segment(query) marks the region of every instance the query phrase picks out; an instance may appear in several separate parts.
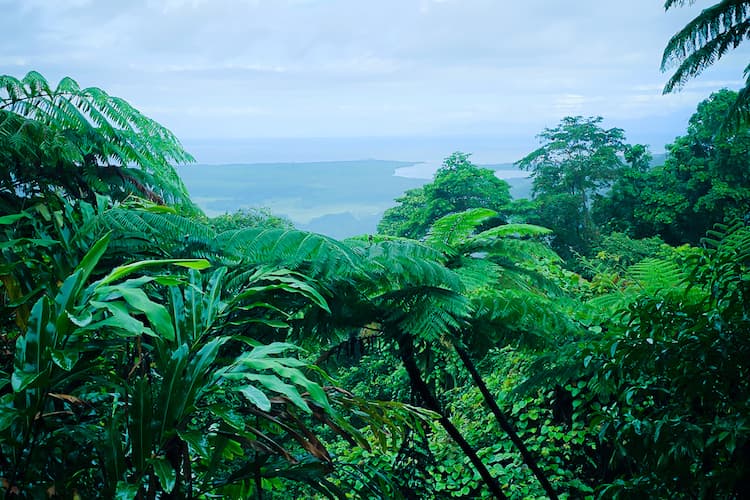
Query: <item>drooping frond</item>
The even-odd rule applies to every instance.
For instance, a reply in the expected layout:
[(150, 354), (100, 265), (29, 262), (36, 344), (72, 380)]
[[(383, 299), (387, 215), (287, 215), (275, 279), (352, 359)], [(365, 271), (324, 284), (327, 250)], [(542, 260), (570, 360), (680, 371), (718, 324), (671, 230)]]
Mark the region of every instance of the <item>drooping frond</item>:
[(462, 285), (460, 280), (454, 272), (444, 266), (445, 257), (443, 253), (427, 245), (413, 241), (385, 241), (381, 243), (359, 248), (364, 263), (371, 282), (362, 284), (377, 289), (384, 289), (401, 288), (413, 286), (424, 286), (445, 287), (452, 290), (462, 290)]
[(696, 296), (700, 294), (698, 290), (690, 289), (688, 285), (689, 272), (679, 266), (673, 261), (655, 258), (646, 258), (626, 270), (623, 282), (627, 285), (611, 292), (591, 299), (586, 303), (597, 315), (606, 321), (613, 319), (612, 314), (619, 311), (626, 311), (629, 305), (633, 304), (641, 297), (650, 297), (657, 296), (672, 297), (678, 300), (689, 297), (688, 293)]
[(687, 280), (687, 273), (676, 264), (675, 262), (656, 258), (646, 258), (630, 267), (627, 274), (634, 280), (638, 286), (645, 290), (654, 291), (662, 289), (678, 287)]
[(456, 272), (466, 287), (469, 294), (476, 290), (488, 287), (496, 287), (502, 273), (501, 267), (491, 261), (486, 259), (462, 258), (456, 270)]
[[(193, 209), (185, 188), (175, 170), (173, 165), (194, 162), (193, 158), (184, 150), (175, 136), (167, 129), (139, 112), (124, 100), (110, 95), (98, 88), (81, 88), (72, 78), (63, 78), (54, 90), (41, 74), (32, 71), (20, 80), (8, 75), (0, 75), (0, 140), (6, 139), (20, 153), (34, 151), (30, 156), (17, 156), (28, 160), (44, 156), (48, 163), (42, 167), (51, 178), (55, 176), (54, 170), (64, 165), (80, 168), (95, 166), (123, 170), (118, 174), (121, 179), (132, 177), (129, 187), (143, 187), (139, 193), (144, 196), (154, 193), (163, 201), (182, 204)], [(16, 170), (30, 169), (32, 164), (16, 165)], [(131, 176), (135, 169), (141, 171), (146, 176)], [(49, 148), (55, 149), (56, 155), (49, 155)], [(57, 177), (63, 176), (63, 172), (57, 172)]]
[(471, 306), (468, 300), (460, 294), (446, 288), (426, 286), (418, 286), (393, 291), (378, 297), (377, 301), (390, 314), (385, 318), (388, 323), (398, 325), (399, 330), (410, 334), (427, 342), (434, 342), (443, 339), (452, 332), (456, 331), (464, 325), (471, 312)]
[(517, 288), (506, 288), (495, 293), (483, 293), (472, 301), (474, 308), (472, 315), (473, 334), (467, 341), (474, 349), (485, 351), (498, 343), (526, 348), (535, 348), (553, 346), (555, 341), (571, 331), (572, 326), (568, 317), (557, 304), (544, 295), (533, 293)]
[(540, 226), (529, 224), (504, 224), (484, 231), (473, 238), (475, 240), (488, 240), (494, 238), (507, 237), (518, 238), (530, 238), (543, 236), (551, 234), (552, 230)]
[(728, 111), (727, 116), (722, 126), (723, 132), (727, 132), (740, 129), (745, 124), (750, 124), (750, 64), (744, 69), (745, 82), (745, 86), (738, 91), (737, 97), (734, 102), (730, 107)]
[(216, 244), (230, 255), (240, 256), (247, 265), (260, 264), (281, 266), (301, 271), (308, 276), (315, 278), (338, 275), (345, 276), (357, 271), (359, 259), (348, 246), (336, 240), (319, 234), (290, 229), (266, 228), (249, 228), (224, 232), (216, 236)]
[[(750, 36), (750, 0), (723, 0), (712, 6), (705, 9), (679, 32), (672, 37), (665, 48), (662, 60), (662, 71), (679, 63), (678, 68), (665, 86), (665, 93), (678, 89), (689, 79), (699, 74), (706, 68), (711, 65)], [(683, 0), (668, 0), (665, 5), (666, 9), (687, 3)]]
[(497, 212), (493, 210), (482, 208), (474, 208), (463, 212), (446, 215), (433, 223), (426, 238), (427, 243), (451, 246), (455, 245), (469, 238), (481, 224), (493, 217), (497, 216)]
[(221, 247), (217, 245), (215, 232), (207, 225), (194, 218), (185, 217), (170, 211), (128, 208), (126, 205), (108, 210), (85, 226), (83, 231), (114, 231), (115, 236), (111, 245), (111, 253), (132, 257), (137, 255), (141, 257), (185, 257), (189, 256), (206, 258), (215, 262), (225, 262), (232, 257), (222, 253)]

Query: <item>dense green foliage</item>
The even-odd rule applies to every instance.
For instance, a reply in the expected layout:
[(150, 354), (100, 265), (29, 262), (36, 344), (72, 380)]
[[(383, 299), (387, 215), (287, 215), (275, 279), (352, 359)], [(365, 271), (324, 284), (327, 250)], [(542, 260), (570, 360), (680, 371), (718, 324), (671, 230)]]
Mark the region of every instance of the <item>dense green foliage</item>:
[(618, 155), (626, 149), (624, 134), (621, 129), (602, 129), (599, 125), (603, 118), (566, 117), (557, 127), (544, 130), (540, 135), (542, 146), (519, 161), (517, 165), (523, 169), (532, 171), (534, 199), (537, 203), (535, 216), (539, 223), (555, 230), (555, 247), (564, 254), (568, 255), (572, 252), (587, 253), (589, 243), (595, 236), (596, 231), (591, 215), (592, 199), (596, 193), (606, 188), (618, 177), (623, 165)]
[(723, 90), (713, 94), (699, 105), (697, 111), (690, 119), (686, 135), (677, 138), (668, 148), (669, 153), (664, 165), (652, 169), (639, 165), (630, 166), (615, 183), (610, 193), (600, 199), (597, 208), (599, 221), (638, 238), (659, 235), (671, 244), (689, 243), (697, 244), (713, 224), (743, 217), (750, 211), (750, 170), (748, 166), (748, 153), (750, 149), (750, 127), (744, 125), (730, 131), (722, 128), (723, 119), (738, 96), (734, 91)]
[(378, 226), (379, 233), (389, 235), (418, 239), (423, 237), (432, 223), (444, 215), (463, 211), (473, 208), (486, 208), (500, 212), (508, 209), (510, 198), (508, 183), (496, 177), (491, 169), (478, 167), (470, 162), (468, 154), (457, 152), (445, 159), (440, 169), (436, 172), (434, 180), (420, 188), (409, 190), (401, 197), (396, 199), (398, 205), (387, 210)]
[[(664, 164), (653, 168), (647, 147), (626, 144), (623, 129), (601, 129), (601, 118), (569, 117), (541, 134), (542, 146), (518, 162), (534, 176), (534, 199), (512, 203), (506, 183), (459, 152), (448, 157), (430, 184), (406, 192), (384, 216), (379, 233), (340, 241), (300, 230), (264, 211), (240, 211), (208, 220), (188, 198), (172, 164), (192, 160), (171, 134), (120, 99), (65, 79), (54, 89), (36, 72), (21, 80), (0, 76), (0, 486), (5, 498), (408, 498), (742, 498), (750, 488), (750, 279), (750, 140), (746, 124), (729, 129), (723, 124), (739, 105), (737, 93), (721, 90), (700, 104), (685, 133), (671, 144)], [(746, 2), (722, 2), (676, 38), (666, 51), (684, 55), (722, 34), (715, 27), (745, 26)], [(674, 76), (679, 84), (739, 41), (727, 45)]]

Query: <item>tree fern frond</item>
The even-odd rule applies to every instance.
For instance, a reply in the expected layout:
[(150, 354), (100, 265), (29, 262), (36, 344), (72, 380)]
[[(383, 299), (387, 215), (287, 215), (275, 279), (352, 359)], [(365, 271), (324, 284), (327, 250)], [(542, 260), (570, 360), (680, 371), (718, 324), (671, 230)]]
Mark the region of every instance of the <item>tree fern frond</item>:
[(532, 240), (522, 240), (511, 238), (500, 238), (486, 241), (477, 240), (468, 245), (466, 250), (472, 253), (486, 254), (485, 258), (489, 258), (496, 262), (515, 266), (527, 263), (536, 263), (542, 260), (555, 263), (561, 262), (560, 256), (545, 243)]
[(688, 277), (687, 273), (674, 262), (666, 260), (654, 258), (646, 258), (629, 268), (627, 275), (633, 279), (642, 289), (652, 291), (663, 289), (675, 288), (685, 283)]
[(435, 221), (432, 225), (426, 237), (426, 242), (452, 246), (469, 238), (481, 224), (492, 218), (498, 216), (496, 211), (484, 208), (475, 208), (461, 212), (447, 215)]
[(470, 295), (475, 291), (483, 288), (496, 286), (500, 279), (501, 273), (501, 268), (496, 264), (491, 261), (483, 259), (466, 258), (462, 258), (456, 269), (457, 274), (467, 289), (467, 293)]
[[(665, 92), (669, 92), (683, 84), (685, 80), (700, 73), (704, 69), (726, 53), (731, 48), (736, 48), (742, 40), (746, 39), (750, 33), (750, 25), (748, 18), (750, 11), (750, 0), (723, 0), (712, 6), (703, 10), (700, 14), (670, 39), (664, 51), (661, 67), (665, 70), (675, 64), (680, 63), (678, 70), (665, 87)], [(664, 5), (667, 9), (676, 5), (681, 5), (686, 2), (669, 1)]]
[(214, 231), (207, 225), (196, 219), (162, 211), (151, 211), (145, 208), (135, 209), (122, 206), (108, 210), (88, 223), (81, 231), (91, 232), (114, 231), (114, 236), (110, 245), (111, 253), (115, 255), (144, 258), (148, 257), (163, 258), (200, 257), (216, 263), (225, 264), (231, 262), (231, 257), (223, 255), (221, 248), (216, 245)]
[[(420, 285), (426, 285), (438, 287), (446, 287), (453, 290), (461, 290), (463, 285), (457, 275), (452, 271), (444, 266), (443, 261), (445, 257), (443, 253), (429, 246), (416, 242), (389, 241), (367, 247), (366, 252), (362, 254), (363, 261), (367, 266), (366, 270), (372, 281), (372, 287), (387, 289)], [(365, 283), (364, 286), (371, 286)]]
[(569, 333), (572, 327), (566, 314), (562, 313), (550, 299), (542, 295), (527, 292), (517, 288), (506, 288), (499, 292), (482, 294), (471, 301), (475, 308), (472, 318), (473, 336), (467, 341), (476, 348), (484, 350), (499, 343), (526, 348), (538, 348), (552, 345), (558, 339)]
[(664, 5), (664, 9), (667, 10), (675, 6), (682, 6), (687, 5), (685, 4), (691, 5), (696, 1), (694, 0), (666, 0)]
[(707, 40), (697, 47), (682, 50), (679, 56), (674, 56), (669, 60), (662, 62), (664, 69), (670, 65), (672, 61), (681, 61), (677, 69), (665, 85), (664, 93), (668, 93), (683, 86), (688, 80), (700, 74), (703, 70), (712, 65), (721, 58), (731, 49), (737, 48), (750, 34), (750, 21), (746, 21), (730, 28), (715, 38)]
[[(62, 157), (74, 167), (80, 167), (94, 159), (102, 167), (114, 165), (143, 171), (153, 183), (147, 188), (164, 191), (166, 200), (185, 205), (192, 213), (199, 210), (191, 204), (185, 187), (174, 169), (175, 163), (190, 163), (194, 161), (171, 132), (142, 114), (125, 101), (96, 88), (81, 89), (74, 80), (65, 77), (54, 90), (39, 73), (30, 72), (22, 80), (6, 75), (0, 76), (0, 110), (41, 124), (47, 131), (45, 135), (55, 135), (52, 139), (55, 148), (66, 152)], [(49, 141), (35, 141), (28, 137), (25, 148), (35, 147), (47, 152)], [(35, 163), (24, 165), (25, 169), (40, 168)], [(57, 177), (64, 178), (69, 173), (59, 172)], [(2, 130), (0, 134), (9, 136), (10, 132)], [(54, 157), (46, 158), (51, 164)], [(42, 181), (53, 182), (51, 177)], [(25, 142), (16, 140), (16, 145)]]
[(299, 269), (307, 275), (316, 278), (338, 275), (345, 276), (358, 271), (359, 259), (351, 248), (343, 243), (319, 234), (290, 229), (266, 228), (246, 228), (246, 229), (226, 231), (216, 236), (216, 243), (231, 255), (239, 256), (248, 264), (260, 264), (277, 265), (295, 270)]
[(387, 322), (398, 325), (399, 329), (427, 342), (436, 342), (462, 327), (471, 312), (471, 307), (467, 299), (454, 291), (439, 287), (419, 286), (392, 291), (379, 297), (378, 301), (388, 313)]
[(612, 320), (618, 321), (623, 318), (614, 318), (613, 313), (627, 311), (630, 305), (635, 303), (642, 296), (652, 297), (658, 295), (668, 297), (676, 297), (682, 299), (690, 299), (691, 293), (694, 300), (702, 294), (699, 290), (691, 290), (688, 282), (690, 273), (672, 261), (655, 258), (646, 258), (628, 268), (625, 274), (624, 287), (590, 299), (587, 303), (596, 317), (605, 322)]
[(472, 238), (474, 241), (489, 240), (495, 238), (515, 238), (517, 239), (538, 237), (552, 234), (552, 230), (537, 225), (515, 223), (500, 225), (482, 232)]
[(733, 130), (739, 130), (745, 124), (750, 124), (750, 65), (745, 70), (746, 82), (744, 87), (738, 91), (737, 98), (728, 111), (726, 119), (722, 125), (722, 132), (726, 133)]

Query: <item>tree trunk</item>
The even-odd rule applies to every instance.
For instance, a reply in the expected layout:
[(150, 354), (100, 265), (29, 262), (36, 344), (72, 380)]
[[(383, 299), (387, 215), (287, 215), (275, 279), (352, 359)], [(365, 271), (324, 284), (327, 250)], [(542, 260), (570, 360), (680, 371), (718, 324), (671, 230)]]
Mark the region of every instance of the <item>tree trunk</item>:
[(439, 414), (439, 421), (442, 426), (470, 460), (486, 485), (495, 498), (502, 499), (507, 498), (502, 491), (498, 482), (490, 473), (475, 451), (445, 414), (435, 396), (422, 378), (415, 359), (413, 340), (410, 335), (403, 333), (398, 336), (401, 360), (406, 370), (413, 388), (418, 393), (425, 403), (427, 408)]
[(524, 462), (531, 470), (551, 500), (557, 500), (557, 495), (549, 481), (517, 433), (508, 419), (501, 410), (484, 382), (465, 348), (459, 345), (455, 345), (455, 348), (464, 365), (471, 375), (474, 382), (479, 389), (486, 403), (492, 412), (503, 431), (507, 433), (513, 443), (521, 454)]

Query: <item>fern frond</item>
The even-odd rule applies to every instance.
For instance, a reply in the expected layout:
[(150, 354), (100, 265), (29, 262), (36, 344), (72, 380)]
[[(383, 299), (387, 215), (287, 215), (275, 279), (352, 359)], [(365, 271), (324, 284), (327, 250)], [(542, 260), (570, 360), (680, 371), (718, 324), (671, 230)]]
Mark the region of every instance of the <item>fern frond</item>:
[(516, 288), (508, 288), (492, 293), (485, 293), (473, 299), (474, 310), (472, 317), (473, 336), (468, 341), (476, 348), (484, 350), (499, 343), (514, 345), (524, 348), (538, 348), (552, 345), (556, 340), (568, 334), (572, 327), (567, 315), (561, 312), (551, 300), (543, 295), (532, 293)]
[(349, 275), (358, 271), (359, 259), (352, 249), (343, 243), (319, 234), (291, 229), (265, 228), (246, 228), (246, 229), (226, 231), (216, 236), (216, 244), (229, 254), (240, 257), (249, 265), (265, 264), (279, 266), (301, 271), (310, 277), (319, 278), (336, 275), (341, 276)]
[(552, 234), (552, 230), (540, 226), (529, 224), (521, 224), (515, 223), (501, 225), (484, 231), (473, 238), (474, 241), (490, 240), (496, 238), (514, 238), (518, 239), (529, 238), (533, 238)]
[(382, 289), (387, 289), (425, 285), (437, 287), (445, 287), (452, 290), (461, 290), (463, 286), (461, 281), (455, 273), (444, 266), (444, 253), (422, 243), (411, 241), (386, 241), (379, 244), (369, 246), (361, 256), (366, 266), (366, 270), (371, 280), (372, 286), (364, 282), (363, 286)]
[[(712, 6), (703, 10), (700, 14), (670, 39), (664, 51), (661, 67), (663, 71), (678, 63), (678, 68), (665, 87), (664, 92), (668, 93), (682, 86), (688, 79), (697, 75), (724, 55), (728, 50), (736, 48), (742, 41), (750, 36), (750, 0), (723, 0)], [(669, 1), (664, 5), (668, 9), (675, 5), (683, 5), (684, 1)]]
[(462, 327), (471, 312), (471, 306), (466, 298), (449, 289), (439, 287), (423, 286), (418, 286), (391, 291), (381, 296), (377, 301), (388, 314), (386, 321), (392, 324), (397, 324), (399, 329), (425, 341), (431, 343), (439, 341)]
[(481, 224), (492, 218), (497, 216), (497, 212), (493, 210), (482, 208), (475, 208), (458, 213), (450, 214), (442, 217), (433, 223), (426, 238), (427, 243), (438, 244), (453, 246), (469, 238)]
[[(232, 261), (231, 255), (224, 255), (221, 248), (216, 243), (216, 235), (210, 227), (197, 219), (159, 210), (137, 209), (122, 206), (108, 210), (82, 228), (82, 232), (93, 232), (114, 231), (114, 236), (110, 245), (111, 254), (130, 258), (139, 257), (172, 258), (195, 257), (205, 258), (215, 263), (227, 264)], [(234, 262), (240, 261), (235, 257)]]
[(469, 295), (480, 289), (488, 287), (496, 287), (502, 273), (501, 268), (496, 264), (491, 261), (484, 259), (462, 258), (456, 268), (456, 272), (465, 286)]
[[(55, 165), (54, 159), (62, 159), (79, 168), (94, 161), (98, 166), (140, 170), (146, 175), (141, 178), (149, 180), (148, 189), (158, 193), (166, 201), (184, 205), (194, 212), (198, 211), (189, 201), (187, 190), (174, 169), (174, 164), (192, 163), (194, 159), (184, 150), (176, 137), (164, 127), (142, 114), (125, 101), (96, 88), (81, 89), (75, 81), (66, 77), (53, 90), (43, 76), (36, 72), (30, 72), (21, 81), (9, 75), (0, 76), (0, 112), (41, 124), (48, 139), (40, 142), (37, 137), (18, 136), (24, 129), (4, 119), (0, 120), (0, 135), (13, 136), (17, 149), (36, 149), (47, 154), (47, 163)], [(58, 153), (65, 153), (56, 157), (48, 153), (51, 144)], [(34, 163), (27, 162), (26, 168), (37, 168)], [(40, 157), (43, 153), (37, 153), (31, 157)], [(59, 177), (67, 175), (60, 171)]]
[(666, 260), (654, 258), (647, 258), (628, 268), (627, 275), (635, 281), (638, 286), (647, 291), (655, 291), (663, 289), (675, 288), (685, 283), (688, 277), (687, 273), (674, 262)]

